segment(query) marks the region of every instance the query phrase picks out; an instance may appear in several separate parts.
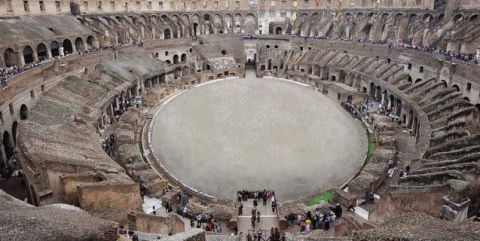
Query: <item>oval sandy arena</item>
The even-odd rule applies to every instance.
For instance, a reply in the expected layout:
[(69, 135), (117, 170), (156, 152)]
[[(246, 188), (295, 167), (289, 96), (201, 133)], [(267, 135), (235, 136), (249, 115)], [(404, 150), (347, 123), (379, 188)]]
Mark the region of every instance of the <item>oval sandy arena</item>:
[(352, 177), (361, 167), (365, 158), (367, 149), (367, 139), (366, 134), (359, 121), (354, 119), (336, 103), (309, 87), (289, 81), (271, 78), (263, 78), (247, 77), (215, 81), (184, 91), (165, 102), (157, 111), (151, 131), (153, 151), (169, 172), (185, 184), (205, 193), (224, 199), (234, 199), (237, 190), (273, 189), (281, 199), (294, 199), (302, 196), (313, 195), (320, 191), (339, 186)]

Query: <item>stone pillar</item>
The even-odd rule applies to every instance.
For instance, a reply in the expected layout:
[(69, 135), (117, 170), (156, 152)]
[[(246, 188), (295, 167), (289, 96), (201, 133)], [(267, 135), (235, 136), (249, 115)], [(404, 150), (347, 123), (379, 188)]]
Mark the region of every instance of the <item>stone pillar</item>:
[(115, 122), (114, 113), (114, 103), (113, 103), (109, 105), (107, 112), (108, 116), (109, 116), (112, 123), (111, 123), (112, 125), (114, 120)]
[(416, 117), (415, 116), (412, 120), (412, 126), (411, 128), (413, 136), (416, 136), (417, 127), (418, 123), (416, 122), (418, 122)]
[(17, 54), (19, 62), (20, 65), (18, 66), (24, 66), (25, 64), (25, 60), (23, 54), (21, 52), (17, 52)]
[(115, 104), (116, 108), (114, 109), (118, 109), (116, 110), (120, 109), (120, 101), (118, 96), (116, 97), (115, 98)]
[(37, 51), (33, 50), (31, 51), (33, 51), (32, 56), (33, 54), (33, 61), (34, 63), (38, 62), (39, 58), (38, 60), (38, 55)]
[[(0, 168), (3, 168), (7, 166), (7, 161), (4, 145), (2, 144), (1, 143), (4, 143), (2, 142), (4, 141), (0, 142), (0, 164)], [(0, 169), (0, 172), (4, 170)]]
[(52, 58), (52, 54), (50, 46), (47, 46), (47, 57), (48, 59)]

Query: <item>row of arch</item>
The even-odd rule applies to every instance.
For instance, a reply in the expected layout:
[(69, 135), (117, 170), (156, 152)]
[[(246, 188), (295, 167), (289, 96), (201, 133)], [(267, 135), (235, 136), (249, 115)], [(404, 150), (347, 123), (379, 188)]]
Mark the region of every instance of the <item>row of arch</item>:
[(160, 38), (165, 39), (188, 37), (204, 34), (239, 33), (255, 34), (257, 29), (257, 18), (255, 14), (251, 13), (209, 13), (199, 14), (173, 13), (171, 14), (132, 15), (100, 16), (86, 16), (77, 19), (83, 24), (95, 29), (99, 32), (104, 32), (106, 37), (109, 41), (122, 44), (136, 41)]
[[(357, 11), (358, 12), (344, 11), (335, 12), (329, 11), (302, 11), (298, 14), (303, 17), (305, 16), (308, 17), (321, 17), (327, 15), (344, 15), (348, 18), (354, 18), (358, 20), (365, 18), (366, 16), (371, 17), (375, 16), (390, 17), (400, 18), (407, 17), (410, 19), (415, 19), (420, 18), (424, 20), (424, 21), (439, 20), (443, 19), (445, 17), (444, 13), (439, 11), (435, 12), (406, 12), (387, 11), (383, 12), (379, 12)], [(480, 15), (480, 13), (476, 12), (470, 13), (461, 12), (457, 12), (453, 14), (453, 19), (456, 21), (464, 19), (468, 21), (473, 21), (477, 19)]]
[[(8, 165), (8, 162), (12, 157), (15, 153), (15, 149), (17, 141), (17, 135), (18, 121), (14, 121), (10, 130), (4, 130), (1, 136), (0, 155), (0, 164), (3, 168), (5, 165)], [(28, 108), (25, 104), (22, 104), (19, 110), (19, 114), (20, 120), (27, 120), (29, 115)], [(2, 168), (1, 172), (5, 169)]]
[(82, 37), (77, 37), (73, 42), (67, 38), (62, 41), (53, 40), (48, 44), (44, 42), (39, 42), (36, 46), (30, 45), (25, 45), (21, 50), (16, 50), (13, 48), (8, 48), (4, 50), (3, 56), (5, 67), (20, 66), (36, 62), (40, 62), (48, 59), (73, 53), (76, 51), (83, 51), (88, 49), (97, 48), (96, 38), (91, 35), (86, 38), (86, 42)]
[[(447, 50), (449, 41), (442, 36), (436, 35), (433, 30), (440, 27), (450, 29), (455, 26), (468, 32), (469, 24), (479, 24), (479, 14), (472, 14), (467, 17), (460, 13), (448, 18), (441, 12), (431, 13), (389, 13), (385, 12), (375, 13), (366, 13), (362, 12), (354, 13), (350, 12), (324, 13), (320, 14), (316, 12), (310, 14), (307, 12), (302, 12), (294, 22), (287, 21), (282, 24), (281, 28), (271, 30), (270, 33), (275, 34), (289, 34), (313, 37), (328, 37), (336, 39), (350, 39), (366, 41), (399, 42), (431, 47), (439, 47)], [(468, 47), (468, 42), (477, 37), (472, 35), (469, 39), (461, 40), (462, 31), (458, 31), (451, 38), (461, 41), (462, 45), (458, 46), (450, 46), (454, 52), (472, 52), (473, 50)]]

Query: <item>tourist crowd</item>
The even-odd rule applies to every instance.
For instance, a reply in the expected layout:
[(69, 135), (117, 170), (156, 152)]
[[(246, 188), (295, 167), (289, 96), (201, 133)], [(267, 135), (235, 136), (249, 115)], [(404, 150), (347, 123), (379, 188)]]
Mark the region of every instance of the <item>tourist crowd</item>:
[(6, 87), (7, 85), (7, 79), (11, 78), (26, 71), (34, 68), (38, 66), (38, 64), (34, 63), (19, 67), (15, 66), (4, 68), (0, 68), (0, 84), (2, 87)]
[[(0, 86), (3, 88), (7, 87), (7, 80), (15, 76), (42, 65), (42, 63), (47, 62), (54, 60), (61, 60), (60, 56), (49, 58), (39, 58), (39, 61), (34, 63), (30, 63), (20, 67), (16, 66), (13, 66), (5, 68), (0, 68)], [(109, 50), (116, 51), (122, 48), (128, 47), (133, 44), (117, 44), (115, 45), (110, 45), (102, 46), (101, 48), (89, 47), (83, 50), (78, 50), (76, 53), (79, 55), (83, 55), (100, 51), (105, 50)], [(143, 47), (143, 42), (139, 42), (141, 43), (134, 44), (138, 47)], [(67, 56), (72, 54), (71, 52), (65, 51), (64, 56)], [(116, 52), (115, 55), (116, 58)]]
[(105, 152), (110, 156), (112, 157), (114, 154), (115, 137), (114, 134), (110, 134), (109, 136), (105, 138), (105, 139), (102, 143), (102, 147)]
[(389, 48), (402, 48), (411, 49), (419, 51), (427, 52), (445, 57), (448, 62), (454, 59), (470, 64), (476, 65), (480, 64), (480, 59), (477, 58), (476, 54), (464, 54), (456, 52), (444, 50), (438, 48), (434, 48), (418, 45), (414, 45), (403, 43), (392, 42), (382, 41), (373, 41), (354, 38), (344, 38), (336, 39), (329, 37), (317, 36), (309, 37), (294, 35), (289, 36), (307, 39), (315, 39), (334, 40), (338, 40), (350, 42), (354, 42), (372, 44), (381, 45), (385, 46)]

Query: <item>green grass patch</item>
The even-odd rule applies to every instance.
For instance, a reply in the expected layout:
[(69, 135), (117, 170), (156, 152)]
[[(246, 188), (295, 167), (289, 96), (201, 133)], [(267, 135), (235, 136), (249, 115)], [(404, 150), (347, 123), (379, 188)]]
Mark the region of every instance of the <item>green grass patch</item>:
[(308, 203), (309, 206), (315, 205), (320, 203), (320, 201), (331, 202), (333, 198), (333, 194), (329, 192), (325, 192), (320, 194), (319, 194), (310, 199), (310, 201)]
[(365, 129), (367, 134), (368, 141), (367, 154), (366, 160), (365, 160), (362, 168), (366, 166), (364, 165), (367, 165), (374, 153), (375, 148), (375, 144), (373, 141), (373, 137), (368, 130), (368, 128), (362, 121), (362, 125)]

